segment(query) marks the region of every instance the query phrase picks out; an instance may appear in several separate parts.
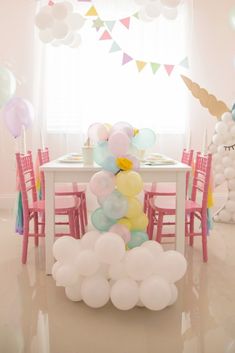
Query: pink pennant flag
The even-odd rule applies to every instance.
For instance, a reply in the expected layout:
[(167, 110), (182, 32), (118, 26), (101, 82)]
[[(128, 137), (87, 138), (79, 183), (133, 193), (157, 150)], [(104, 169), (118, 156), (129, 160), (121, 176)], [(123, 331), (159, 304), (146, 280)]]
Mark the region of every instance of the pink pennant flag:
[(108, 40), (112, 39), (112, 38), (107, 30), (106, 29), (100, 38), (100, 40)]
[(123, 53), (122, 65), (124, 65), (131, 61), (132, 60), (134, 59), (128, 55), (129, 54)]
[(130, 21), (130, 17), (126, 17), (128, 18), (121, 19), (120, 22), (128, 29), (129, 29)]
[(53, 6), (54, 4), (55, 3), (51, 0), (48, 1), (48, 6)]
[(166, 71), (169, 76), (170, 76), (174, 68), (174, 65), (164, 65)]

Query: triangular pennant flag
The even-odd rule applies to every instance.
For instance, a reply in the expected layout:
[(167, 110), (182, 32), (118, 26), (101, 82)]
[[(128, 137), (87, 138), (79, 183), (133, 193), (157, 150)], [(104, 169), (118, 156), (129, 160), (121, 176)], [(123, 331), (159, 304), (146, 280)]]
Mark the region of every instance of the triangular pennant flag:
[(91, 2), (91, 0), (76, 0), (79, 2)]
[(136, 64), (139, 72), (142, 71), (146, 64), (146, 62), (140, 61), (136, 61)]
[(127, 29), (129, 29), (130, 21), (130, 17), (129, 17), (119, 20)]
[(161, 65), (158, 63), (149, 63), (151, 64), (151, 68), (154, 75), (158, 69), (159, 69)]
[(187, 68), (189, 68), (189, 64), (188, 57), (186, 57), (178, 64), (181, 66)]
[(137, 11), (134, 15), (133, 13), (133, 17), (137, 18), (138, 20), (139, 18), (139, 13)]
[(98, 14), (94, 6), (91, 6), (91, 7), (87, 12), (85, 15), (86, 16), (98, 16)]
[(109, 30), (111, 32), (116, 22), (117, 21), (105, 21), (105, 24)]
[(122, 50), (121, 49), (117, 43), (115, 42), (114, 41), (111, 47), (109, 52), (111, 53), (114, 52)]
[(131, 61), (132, 60), (134, 59), (128, 55), (129, 54), (123, 53), (122, 65), (124, 65)]
[(109, 32), (105, 30), (100, 38), (100, 40), (108, 40), (112, 39), (112, 38), (109, 33)]
[(169, 65), (165, 64), (164, 66), (166, 71), (169, 76), (170, 76), (174, 68), (174, 65)]

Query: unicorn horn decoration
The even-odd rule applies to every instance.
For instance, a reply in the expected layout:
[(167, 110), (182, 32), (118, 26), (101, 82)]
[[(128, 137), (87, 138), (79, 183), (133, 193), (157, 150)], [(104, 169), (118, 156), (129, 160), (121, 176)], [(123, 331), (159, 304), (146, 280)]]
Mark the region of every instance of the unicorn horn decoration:
[(212, 115), (217, 118), (217, 122), (215, 126), (215, 131), (210, 144), (208, 148), (210, 153), (213, 155), (213, 174), (215, 186), (226, 184), (228, 192), (227, 198), (223, 206), (218, 210), (214, 216), (214, 220), (217, 222), (231, 223), (235, 223), (235, 104), (231, 110), (230, 110), (224, 102), (220, 101), (214, 96), (208, 93), (206, 89), (202, 88), (196, 83), (185, 76), (181, 76), (184, 82), (191, 92), (200, 102), (203, 107), (207, 108)]

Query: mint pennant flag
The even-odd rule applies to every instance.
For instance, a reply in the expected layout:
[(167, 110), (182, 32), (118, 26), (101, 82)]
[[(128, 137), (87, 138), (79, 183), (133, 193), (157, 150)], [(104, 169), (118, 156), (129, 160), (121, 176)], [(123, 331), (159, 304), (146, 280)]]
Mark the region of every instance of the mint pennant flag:
[(105, 21), (105, 24), (109, 30), (111, 32), (116, 22), (117, 21)]
[(186, 57), (178, 64), (181, 66), (185, 68), (189, 68), (189, 64), (188, 57)]
[(109, 51), (110, 53), (120, 51), (121, 49), (119, 45), (114, 41)]

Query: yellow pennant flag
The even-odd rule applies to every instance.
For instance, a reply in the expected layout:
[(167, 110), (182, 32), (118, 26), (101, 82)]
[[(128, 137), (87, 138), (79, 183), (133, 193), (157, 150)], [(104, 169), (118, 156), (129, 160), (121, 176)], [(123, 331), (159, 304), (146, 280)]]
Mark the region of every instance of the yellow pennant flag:
[(98, 16), (98, 14), (94, 6), (92, 6), (88, 11), (85, 16)]
[(139, 72), (142, 71), (146, 64), (146, 62), (140, 61), (136, 61), (136, 64)]

